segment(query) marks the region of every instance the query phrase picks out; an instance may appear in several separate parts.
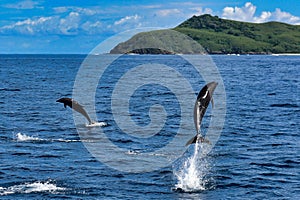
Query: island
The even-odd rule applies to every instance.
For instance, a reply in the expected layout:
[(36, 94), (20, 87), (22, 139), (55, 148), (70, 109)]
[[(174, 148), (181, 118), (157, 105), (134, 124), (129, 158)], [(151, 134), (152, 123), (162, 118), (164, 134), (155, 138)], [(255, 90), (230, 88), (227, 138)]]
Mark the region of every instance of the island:
[[(199, 53), (218, 54), (296, 54), (300, 53), (300, 26), (277, 22), (255, 23), (244, 22), (224, 19), (206, 14), (199, 16), (194, 16), (174, 28), (170, 30), (179, 32), (189, 37), (194, 41), (201, 45), (204, 48), (195, 50), (193, 42), (186, 42), (188, 39), (181, 41), (176, 40), (178, 36), (166, 34), (166, 30), (159, 30), (140, 33), (137, 34), (127, 41), (119, 44), (112, 49), (110, 53), (117, 54), (131, 53), (144, 54), (195, 54)], [(170, 50), (154, 48), (139, 49), (139, 48), (132, 49), (132, 47), (138, 47), (139, 43), (148, 44), (162, 44), (172, 46)]]

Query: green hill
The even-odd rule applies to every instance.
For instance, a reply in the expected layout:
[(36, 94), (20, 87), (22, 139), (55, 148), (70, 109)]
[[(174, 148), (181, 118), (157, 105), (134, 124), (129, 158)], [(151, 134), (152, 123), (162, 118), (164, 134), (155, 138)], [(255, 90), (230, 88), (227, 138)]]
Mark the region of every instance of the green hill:
[[(226, 54), (230, 53), (241, 54), (258, 54), (281, 53), (300, 53), (300, 26), (276, 22), (258, 23), (251, 23), (222, 19), (216, 16), (206, 15), (194, 16), (172, 29), (188, 36), (201, 45), (209, 54)], [(119, 45), (112, 50), (111, 53), (126, 53), (130, 47), (137, 45), (137, 43), (157, 43), (158, 39), (160, 43), (178, 43), (176, 48), (171, 47), (172, 52), (177, 53), (200, 53), (198, 52), (193, 52), (193, 48), (190, 48), (191, 44), (186, 45), (186, 42), (182, 42), (176, 41), (176, 37), (171, 37), (161, 31), (153, 31), (142, 33), (136, 35), (128, 41)], [(155, 35), (159, 35), (157, 39)], [(140, 50), (135, 52), (140, 53)], [(145, 51), (148, 53), (152, 51)]]
[(194, 40), (186, 35), (174, 30), (167, 29), (165, 30), (158, 30), (146, 32), (139, 33), (135, 35), (127, 41), (118, 44), (115, 48), (110, 51), (110, 53), (115, 54), (131, 53), (142, 54), (180, 54), (178, 53), (185, 54), (204, 54), (205, 51), (198, 42)]

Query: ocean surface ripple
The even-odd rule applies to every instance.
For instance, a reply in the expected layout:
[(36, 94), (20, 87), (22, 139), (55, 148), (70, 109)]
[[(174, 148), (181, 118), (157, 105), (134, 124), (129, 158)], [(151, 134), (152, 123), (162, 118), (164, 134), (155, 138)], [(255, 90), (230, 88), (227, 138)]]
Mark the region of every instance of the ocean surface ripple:
[[(76, 74), (85, 56), (81, 55), (0, 55), (0, 62), (0, 128), (0, 199), (62, 199), (66, 198), (75, 199), (296, 199), (300, 197), (300, 69), (300, 56), (212, 56), (222, 76), (226, 90), (226, 119), (222, 135), (212, 151), (207, 157), (198, 159), (195, 166), (190, 159), (194, 154), (193, 146), (181, 159), (170, 165), (155, 171), (135, 174), (122, 172), (111, 168), (95, 159), (84, 146), (82, 139), (91, 142), (102, 139), (90, 134), (87, 138), (79, 138), (72, 116), (72, 111), (55, 102), (58, 98), (71, 95)], [(104, 128), (114, 136), (114, 143), (126, 147), (133, 147), (126, 154), (132, 155), (140, 153), (141, 144), (133, 138), (127, 138), (117, 135), (111, 125)], [(110, 112), (101, 106), (102, 102), (96, 102), (98, 117), (104, 119)], [(182, 174), (181, 168), (185, 165), (194, 167), (189, 173), (201, 168), (200, 174)], [(161, 98), (168, 98), (169, 92), (156, 93), (155, 101)], [(143, 110), (143, 102), (135, 101), (136, 112)], [(187, 176), (201, 176), (201, 184)], [(131, 56), (134, 63), (134, 59), (149, 59), (149, 56)], [(150, 60), (165, 59), (163, 55), (152, 56)], [(180, 63), (173, 63), (170, 55), (167, 59), (169, 65), (180, 65)], [(170, 108), (175, 118), (181, 116)], [(160, 135), (162, 143), (170, 140)], [(170, 125), (167, 130), (171, 134), (174, 130)], [(142, 147), (156, 148), (149, 143)], [(195, 134), (194, 127), (191, 127), (191, 137)], [(199, 80), (199, 90), (205, 82)], [(194, 190), (189, 187), (194, 184), (199, 186)]]

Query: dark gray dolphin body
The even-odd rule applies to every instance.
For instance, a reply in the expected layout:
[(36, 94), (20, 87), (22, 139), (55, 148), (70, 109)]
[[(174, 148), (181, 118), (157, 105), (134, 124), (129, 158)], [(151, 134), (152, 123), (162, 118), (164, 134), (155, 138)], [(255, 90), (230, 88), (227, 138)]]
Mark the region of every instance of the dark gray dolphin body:
[(212, 96), (214, 91), (218, 84), (217, 82), (211, 82), (207, 84), (200, 90), (200, 91), (197, 97), (194, 107), (194, 122), (197, 133), (193, 138), (188, 141), (186, 145), (187, 145), (198, 142), (204, 142), (209, 143), (209, 141), (204, 139), (205, 138), (201, 136), (200, 128), (202, 120), (211, 100), (212, 104), (213, 107), (213, 100)]
[(61, 98), (56, 101), (57, 102), (63, 103), (65, 108), (68, 106), (76, 111), (80, 113), (88, 120), (89, 124), (92, 124), (92, 122), (89, 116), (85, 110), (82, 105), (81, 105), (77, 102), (74, 100), (70, 98)]

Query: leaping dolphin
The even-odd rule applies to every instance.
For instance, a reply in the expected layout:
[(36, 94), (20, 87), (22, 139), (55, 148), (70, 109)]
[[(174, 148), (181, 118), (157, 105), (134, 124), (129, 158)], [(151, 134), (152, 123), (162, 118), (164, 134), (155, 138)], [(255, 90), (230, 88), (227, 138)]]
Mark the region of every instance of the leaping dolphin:
[(212, 102), (212, 108), (214, 104), (212, 96), (214, 91), (218, 84), (217, 82), (211, 82), (207, 84), (201, 89), (201, 90), (198, 95), (194, 106), (194, 122), (197, 133), (196, 136), (195, 136), (189, 140), (186, 144), (187, 145), (198, 142), (200, 142), (211, 143), (207, 140), (201, 135), (200, 128), (203, 117), (206, 111), (210, 101)]
[(68, 106), (76, 111), (80, 113), (88, 120), (89, 124), (92, 124), (92, 122), (89, 116), (85, 110), (82, 105), (81, 105), (76, 101), (70, 98), (61, 98), (56, 101), (57, 102), (63, 103), (65, 108)]

